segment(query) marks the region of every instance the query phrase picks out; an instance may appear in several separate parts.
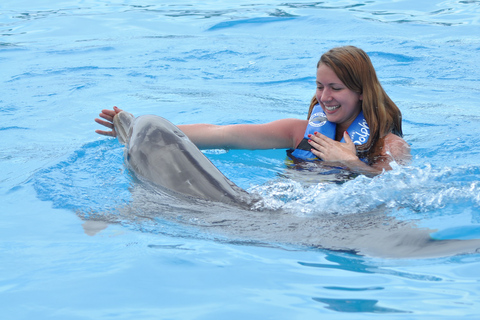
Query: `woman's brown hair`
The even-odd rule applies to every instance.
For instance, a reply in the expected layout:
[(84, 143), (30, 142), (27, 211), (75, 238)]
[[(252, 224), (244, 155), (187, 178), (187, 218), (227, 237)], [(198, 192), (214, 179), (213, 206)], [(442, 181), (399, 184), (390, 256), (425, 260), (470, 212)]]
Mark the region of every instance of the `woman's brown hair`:
[[(386, 93), (382, 87), (378, 79), (374, 68), (368, 55), (362, 50), (353, 46), (346, 46), (334, 48), (323, 54), (317, 65), (317, 69), (322, 64), (330, 67), (346, 87), (355, 92), (363, 95), (362, 106), (363, 113), (370, 129), (370, 137), (366, 143), (357, 147), (358, 152), (364, 152), (373, 151), (372, 147), (381, 139), (391, 132), (402, 137), (402, 116), (399, 109)], [(311, 102), (308, 115), (309, 119), (314, 106), (319, 103), (315, 95)]]

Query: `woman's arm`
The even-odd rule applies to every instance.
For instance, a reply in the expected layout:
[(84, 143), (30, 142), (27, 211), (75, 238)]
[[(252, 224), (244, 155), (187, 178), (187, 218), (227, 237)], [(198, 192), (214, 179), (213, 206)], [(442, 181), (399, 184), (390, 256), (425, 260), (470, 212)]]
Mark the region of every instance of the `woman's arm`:
[(281, 119), (269, 123), (261, 124), (212, 125), (210, 124), (202, 124), (180, 125), (178, 126), (190, 139), (195, 145), (201, 149), (212, 149), (216, 148), (235, 149), (275, 149), (294, 148), (301, 140), (305, 131), (307, 123), (305, 120), (293, 119)]
[[(294, 148), (302, 140), (307, 124), (307, 120), (291, 119), (282, 119), (273, 122), (262, 124), (251, 124), (221, 125), (201, 124), (178, 125), (179, 129), (183, 131), (195, 145), (201, 149), (212, 149), (216, 148), (235, 149), (257, 149)], [(113, 117), (122, 110), (116, 107), (112, 110), (105, 109), (99, 114), (100, 118), (95, 119), (96, 122), (112, 130), (111, 131), (99, 130), (95, 130), (98, 134), (115, 137), (116, 134), (113, 123)]]

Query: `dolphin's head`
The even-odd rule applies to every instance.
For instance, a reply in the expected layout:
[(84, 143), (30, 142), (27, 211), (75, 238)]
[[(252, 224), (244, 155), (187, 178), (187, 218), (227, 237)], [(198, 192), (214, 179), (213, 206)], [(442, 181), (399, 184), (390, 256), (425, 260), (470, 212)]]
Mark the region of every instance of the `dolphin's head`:
[(113, 121), (115, 130), (117, 134), (117, 137), (120, 143), (124, 145), (127, 144), (130, 138), (132, 130), (131, 130), (133, 122), (134, 122), (135, 118), (133, 115), (127, 112), (123, 111), (121, 111), (121, 112), (115, 115)]

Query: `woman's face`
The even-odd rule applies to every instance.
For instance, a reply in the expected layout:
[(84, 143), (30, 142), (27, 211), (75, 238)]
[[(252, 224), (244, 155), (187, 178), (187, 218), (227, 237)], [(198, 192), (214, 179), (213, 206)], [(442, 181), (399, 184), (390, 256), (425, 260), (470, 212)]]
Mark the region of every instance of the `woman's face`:
[(362, 95), (347, 88), (340, 80), (331, 68), (321, 63), (317, 70), (317, 74), (316, 81), (317, 85), (316, 96), (329, 121), (341, 125), (347, 129), (361, 111), (361, 100), (363, 99)]

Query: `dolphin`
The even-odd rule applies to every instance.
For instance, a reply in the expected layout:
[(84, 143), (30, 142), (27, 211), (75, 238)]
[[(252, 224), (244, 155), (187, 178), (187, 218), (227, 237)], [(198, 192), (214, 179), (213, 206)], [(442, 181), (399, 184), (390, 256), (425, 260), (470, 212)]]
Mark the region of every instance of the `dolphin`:
[(146, 115), (135, 118), (132, 114), (123, 111), (115, 115), (113, 121), (119, 142), (125, 146), (125, 161), (136, 176), (168, 191), (194, 199), (213, 201), (242, 206), (251, 206), (255, 198), (225, 177), (179, 128), (163, 117), (152, 115)]
[[(416, 258), (439, 257), (461, 254), (480, 252), (480, 239), (461, 240), (451, 239), (436, 239), (430, 235), (437, 230), (419, 228), (411, 221), (401, 221), (388, 214), (386, 208), (379, 208), (370, 212), (342, 215), (321, 214), (313, 216), (304, 216), (282, 210), (269, 210), (258, 206), (259, 200), (236, 185), (223, 175), (187, 137), (180, 129), (167, 120), (159, 116), (147, 115), (135, 118), (132, 114), (123, 111), (114, 116), (113, 120), (118, 140), (125, 146), (125, 161), (128, 167), (143, 183), (138, 184), (131, 192), (135, 205), (125, 207), (121, 215), (128, 220), (137, 222), (143, 219), (157, 223), (164, 221), (204, 230), (222, 239), (228, 239), (235, 243), (239, 242), (273, 244), (290, 244), (339, 251), (347, 251), (363, 255), (387, 258)], [(104, 224), (91, 223), (84, 226), (86, 232), (91, 235), (105, 228)], [(104, 219), (114, 222), (121, 217), (116, 214), (110, 217), (106, 215)], [(187, 199), (202, 200), (190, 202), (184, 203)], [(183, 233), (180, 227), (175, 233)], [(187, 235), (192, 235), (187, 227)], [(148, 188), (151, 183), (155, 188)], [(208, 202), (214, 205), (204, 205)]]

